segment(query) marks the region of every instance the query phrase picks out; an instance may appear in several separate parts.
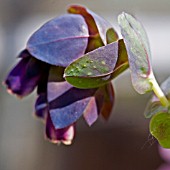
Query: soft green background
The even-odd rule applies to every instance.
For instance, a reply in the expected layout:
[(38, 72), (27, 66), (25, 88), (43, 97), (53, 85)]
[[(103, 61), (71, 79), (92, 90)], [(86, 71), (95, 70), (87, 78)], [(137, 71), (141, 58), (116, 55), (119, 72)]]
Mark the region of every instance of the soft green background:
[[(157, 147), (157, 142), (149, 136), (148, 128), (149, 128), (148, 120), (145, 120), (143, 113), (149, 95), (139, 96), (133, 89), (131, 84), (129, 71), (114, 81), (116, 96), (115, 108), (108, 123), (106, 123), (100, 119), (95, 125), (90, 128), (81, 120), (78, 122), (76, 139), (71, 147), (59, 146), (51, 144), (44, 140), (43, 135), (44, 127), (42, 123), (32, 116), (35, 96), (34, 94), (21, 101), (6, 93), (4, 88), (0, 85), (0, 170), (59, 170), (125, 170), (154, 170), (158, 168), (162, 162), (158, 154)], [(170, 33), (169, 35), (170, 25), (170, 0), (164, 0), (161, 1), (155, 0), (78, 0), (15, 0), (0, 0), (0, 80), (2, 81), (5, 76), (16, 60), (15, 58), (19, 51), (23, 49), (29, 36), (43, 23), (47, 20), (64, 13), (67, 5), (76, 3), (86, 5), (92, 10), (106, 18), (115, 25), (116, 30), (118, 30), (117, 15), (123, 11), (133, 14), (141, 21), (146, 29), (150, 41), (153, 61), (153, 66), (159, 82), (163, 81), (170, 74), (169, 67), (170, 60), (169, 45)]]

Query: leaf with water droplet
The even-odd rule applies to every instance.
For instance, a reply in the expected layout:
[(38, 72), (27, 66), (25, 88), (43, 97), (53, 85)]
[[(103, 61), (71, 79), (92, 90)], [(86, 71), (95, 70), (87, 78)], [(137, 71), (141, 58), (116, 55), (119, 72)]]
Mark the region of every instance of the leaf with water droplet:
[(145, 93), (148, 91), (152, 90), (152, 85), (149, 80), (150, 75), (152, 74), (152, 70), (150, 62), (151, 54), (147, 36), (145, 31), (143, 27), (140, 22), (130, 15), (126, 13), (123, 13), (118, 16), (118, 22), (121, 29), (121, 33), (124, 39), (128, 55), (129, 63), (130, 68), (131, 72), (132, 83), (136, 91), (141, 94)]
[[(159, 112), (170, 112), (169, 108), (162, 106), (161, 102), (160, 101), (156, 95), (153, 95), (149, 101), (145, 110), (144, 114), (146, 118), (149, 118), (155, 114)], [(160, 85), (162, 86), (160, 86), (166, 97), (170, 102), (170, 77), (169, 77)]]
[(99, 87), (107, 83), (110, 79), (111, 74), (113, 71), (115, 67), (117, 61), (118, 55), (118, 41), (97, 49), (84, 55), (84, 56), (78, 59), (74, 62), (69, 65), (65, 70), (64, 76), (67, 81), (74, 86), (80, 88), (92, 88)]
[(170, 148), (170, 114), (168, 113), (160, 112), (156, 114), (152, 117), (152, 118), (150, 122), (150, 133), (158, 140), (160, 145), (165, 148)]
[[(108, 99), (108, 94), (111, 90), (108, 88), (103, 87), (90, 89), (79, 89), (74, 87), (67, 82), (65, 81), (60, 81), (60, 78), (55, 79), (54, 80), (55, 76), (51, 74), (56, 74), (56, 73), (59, 69), (55, 67), (54, 67), (50, 69), (48, 84), (47, 93), (48, 107), (51, 118), (52, 121), (56, 129), (64, 128), (76, 122), (83, 114), (86, 121), (89, 125), (92, 125), (97, 119), (106, 101), (107, 96), (107, 100), (111, 100), (110, 102), (112, 102), (112, 98), (114, 97), (114, 93), (110, 93), (110, 98)], [(111, 111), (111, 107), (110, 104), (107, 111), (109, 112)], [(59, 77), (63, 75), (58, 75)]]
[(83, 17), (79, 15), (70, 14), (66, 14), (59, 17), (55, 18), (51, 20), (46, 23), (32, 35), (28, 41), (27, 46), (27, 48), (30, 54), (36, 58), (40, 60), (50, 64), (53, 65), (65, 67), (67, 66), (76, 59), (83, 55), (84, 54), (87, 47), (89, 34), (87, 25)]

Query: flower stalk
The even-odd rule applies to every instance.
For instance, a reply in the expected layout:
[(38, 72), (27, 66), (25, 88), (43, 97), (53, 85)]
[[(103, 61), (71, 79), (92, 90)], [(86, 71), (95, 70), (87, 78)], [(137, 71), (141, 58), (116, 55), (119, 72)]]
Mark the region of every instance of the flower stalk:
[(166, 97), (164, 93), (160, 87), (154, 75), (153, 74), (150, 76), (150, 80), (149, 80), (152, 85), (152, 88), (155, 94), (159, 99), (161, 103), (163, 106), (168, 108), (169, 106), (170, 108), (170, 103)]

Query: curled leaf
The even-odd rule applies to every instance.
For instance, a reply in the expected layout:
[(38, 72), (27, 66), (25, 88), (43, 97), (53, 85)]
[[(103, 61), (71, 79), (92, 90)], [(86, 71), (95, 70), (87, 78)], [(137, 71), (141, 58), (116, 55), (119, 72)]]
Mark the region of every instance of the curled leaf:
[(52, 65), (55, 65), (65, 67), (79, 57), (83, 55), (86, 49), (88, 41), (89, 34), (87, 25), (82, 16), (78, 15), (71, 14), (67, 14), (51, 20), (45, 24), (32, 35), (28, 41), (27, 46), (28, 51), (36, 58)]
[(123, 13), (118, 16), (118, 22), (121, 29), (121, 33), (124, 39), (128, 55), (130, 69), (131, 71), (131, 76), (133, 85), (136, 91), (141, 94), (145, 93), (148, 91), (152, 90), (152, 86), (150, 82), (149, 81), (150, 75), (152, 74), (152, 70), (150, 62), (151, 52), (150, 54), (150, 49), (147, 36), (145, 31), (143, 27), (140, 22), (130, 15), (126, 13)]
[(111, 79), (114, 79), (115, 78), (129, 67), (128, 57), (125, 45), (123, 39), (120, 39), (118, 42), (118, 57), (116, 65), (111, 75)]
[(110, 76), (114, 69), (117, 61), (118, 55), (118, 42), (115, 42), (105, 46), (97, 49), (84, 55), (84, 56), (78, 59), (74, 62), (69, 65), (65, 70), (64, 76), (67, 81), (74, 86), (80, 88), (92, 88), (99, 87), (105, 84), (109, 81), (110, 81)]

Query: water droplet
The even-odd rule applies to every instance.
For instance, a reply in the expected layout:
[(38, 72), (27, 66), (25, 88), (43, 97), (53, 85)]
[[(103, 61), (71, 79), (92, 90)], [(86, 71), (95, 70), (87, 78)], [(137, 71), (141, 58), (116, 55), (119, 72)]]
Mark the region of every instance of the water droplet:
[(81, 66), (84, 68), (86, 68), (88, 66), (85, 64)]
[(90, 72), (87, 73), (88, 77), (89, 76), (93, 74)]
[(105, 65), (107, 63), (104, 61), (102, 61), (101, 64)]

